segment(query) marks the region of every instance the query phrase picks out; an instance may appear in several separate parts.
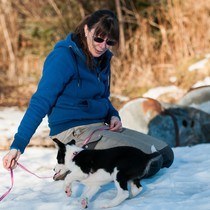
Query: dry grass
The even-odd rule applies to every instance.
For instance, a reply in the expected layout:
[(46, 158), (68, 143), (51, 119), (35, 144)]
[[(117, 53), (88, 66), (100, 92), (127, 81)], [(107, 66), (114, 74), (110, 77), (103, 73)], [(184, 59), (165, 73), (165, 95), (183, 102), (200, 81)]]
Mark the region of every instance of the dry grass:
[[(210, 0), (203, 0), (199, 2), (192, 0), (160, 0), (156, 5), (137, 12), (134, 7), (131, 9), (124, 8), (125, 21), (129, 21), (125, 18), (133, 16), (132, 23), (130, 28), (126, 32), (127, 39), (124, 48), (125, 50), (112, 59), (112, 92), (118, 94), (123, 94), (132, 98), (140, 96), (150, 88), (161, 85), (161, 86), (174, 84), (188, 90), (197, 80), (203, 78), (210, 73), (208, 68), (204, 73), (192, 72), (187, 71), (188, 66), (198, 60), (203, 58), (204, 55), (210, 51)], [(24, 39), (19, 43), (18, 36), (21, 32), (21, 26), (17, 20), (17, 16), (16, 7), (9, 7), (9, 2), (7, 6), (12, 10), (4, 10), (4, 12), (9, 11), (6, 15), (8, 23), (12, 22), (13, 30), (8, 26), (9, 34), (12, 38), (12, 44), (15, 54), (16, 70), (12, 86), (16, 83), (20, 88), (27, 87), (29, 83), (36, 84), (41, 74), (43, 61), (42, 55), (45, 50), (44, 46), (31, 50), (27, 53), (32, 43)], [(0, 43), (2, 47), (0, 51), (0, 62), (1, 84), (0, 88), (1, 94), (1, 104), (5, 104), (5, 100), (10, 96), (3, 93), (4, 85), (9, 82), (5, 72), (9, 71), (10, 62), (3, 34), (0, 38)], [(39, 13), (35, 11), (25, 15), (30, 17), (30, 21), (39, 19), (40, 17), (44, 20), (45, 16), (41, 17)], [(171, 82), (171, 77), (177, 77), (176, 82)], [(2, 29), (0, 24), (0, 34), (2, 34)], [(21, 44), (21, 51), (17, 48)], [(17, 85), (14, 91), (18, 92)], [(41, 54), (36, 54), (38, 49)], [(19, 7), (24, 5), (18, 3)]]
[[(138, 19), (136, 20), (139, 26), (130, 39), (126, 43), (126, 51), (113, 61), (113, 77), (112, 87), (114, 92), (123, 93), (127, 92), (132, 95), (138, 96), (141, 94), (141, 90), (160, 85), (170, 85), (170, 78), (174, 76), (177, 77), (176, 85), (180, 85), (184, 88), (189, 89), (196, 81), (204, 76), (194, 72), (188, 72), (187, 69), (189, 65), (200, 59), (209, 51), (210, 41), (210, 0), (203, 0), (198, 5), (196, 1), (192, 0), (181, 1), (177, 0), (172, 1), (168, 0), (166, 6), (162, 4), (158, 6), (150, 8), (147, 12), (147, 16), (146, 18), (138, 14), (134, 14)], [(154, 21), (154, 13), (158, 15)]]

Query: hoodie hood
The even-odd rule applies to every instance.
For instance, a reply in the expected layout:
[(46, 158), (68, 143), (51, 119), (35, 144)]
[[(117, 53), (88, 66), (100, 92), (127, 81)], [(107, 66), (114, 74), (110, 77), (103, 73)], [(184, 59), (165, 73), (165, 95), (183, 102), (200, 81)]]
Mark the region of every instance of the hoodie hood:
[(56, 43), (55, 47), (54, 47), (55, 49), (61, 47), (65, 47), (69, 48), (70, 47), (76, 55), (77, 55), (81, 58), (85, 59), (85, 56), (81, 48), (78, 48), (77, 44), (72, 40), (72, 33), (68, 34), (70, 35), (67, 35), (66, 39), (60, 41)]
[[(70, 48), (71, 49), (70, 51), (75, 59), (75, 66), (77, 73), (78, 87), (80, 86), (81, 80), (80, 71), (78, 67), (78, 59), (77, 57), (83, 61), (86, 62), (86, 58), (85, 54), (84, 54), (82, 49), (78, 47), (78, 46), (74, 40), (72, 38), (73, 33), (71, 33), (67, 35), (66, 39), (60, 41), (56, 43), (55, 47), (53, 48), (56, 49), (62, 47), (66, 48)], [(107, 60), (106, 63), (109, 63), (113, 55), (111, 51), (108, 49), (103, 55), (105, 60)], [(94, 59), (94, 62), (97, 62), (96, 59)], [(111, 77), (111, 75), (108, 76)]]

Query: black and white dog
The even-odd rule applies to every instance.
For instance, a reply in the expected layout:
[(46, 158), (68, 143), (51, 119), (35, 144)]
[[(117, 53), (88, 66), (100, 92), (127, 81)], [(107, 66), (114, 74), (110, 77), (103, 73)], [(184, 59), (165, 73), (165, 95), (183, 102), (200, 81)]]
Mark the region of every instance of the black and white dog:
[(117, 189), (117, 196), (112, 200), (100, 207), (107, 208), (116, 206), (129, 197), (129, 193), (127, 185), (129, 181), (131, 185), (130, 191), (131, 197), (138, 195), (142, 189), (140, 182), (141, 179), (147, 177), (148, 172), (151, 168), (155, 168), (155, 164), (160, 164), (160, 159), (162, 159), (162, 155), (157, 152), (155, 148), (151, 148), (153, 153), (147, 154), (136, 148), (127, 146), (123, 146), (100, 150), (85, 150), (75, 145), (75, 139), (66, 145), (63, 144), (56, 139), (53, 139), (57, 144), (59, 148), (57, 157), (58, 163), (54, 169), (56, 173), (54, 179), (59, 176), (68, 173), (64, 180), (64, 189), (67, 196), (71, 196), (72, 191), (71, 188), (72, 181), (79, 181), (85, 185), (86, 189), (81, 197), (81, 204), (83, 208), (87, 208), (90, 200), (100, 188), (103, 185), (113, 181)]

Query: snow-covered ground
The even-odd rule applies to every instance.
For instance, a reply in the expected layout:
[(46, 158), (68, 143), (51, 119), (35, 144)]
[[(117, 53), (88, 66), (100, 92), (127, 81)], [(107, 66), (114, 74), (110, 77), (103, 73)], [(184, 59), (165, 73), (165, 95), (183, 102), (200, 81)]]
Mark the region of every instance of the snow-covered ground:
[[(176, 210), (180, 209), (185, 210), (210, 210), (210, 144), (202, 144), (190, 147), (183, 147), (173, 148), (175, 157), (174, 162), (170, 168), (161, 169), (154, 177), (142, 180), (143, 190), (137, 197), (124, 201), (121, 205), (110, 209), (117, 210)], [(73, 194), (71, 198), (66, 197), (63, 188), (63, 181), (55, 181), (51, 178), (45, 179), (40, 179), (18, 167), (14, 171), (14, 185), (11, 191), (0, 203), (0, 209), (7, 210), (44, 210), (48, 209), (55, 210), (76, 210), (81, 209), (80, 204), (79, 197), (84, 188), (80, 183), (74, 183), (73, 188)], [(53, 148), (35, 148), (27, 148), (25, 152), (21, 157), (19, 162), (33, 172), (40, 176), (53, 176), (53, 169), (56, 162), (57, 151)], [(6, 109), (0, 108), (0, 141), (5, 141), (12, 138), (23, 115), (23, 111), (12, 108)], [(101, 201), (113, 199), (116, 194), (116, 190), (112, 182), (102, 188), (92, 200), (89, 209), (98, 209)], [(0, 162), (0, 197), (8, 190), (11, 184), (10, 172), (5, 170)], [(161, 93), (175, 88), (173, 86), (169, 88), (159, 88), (146, 94), (154, 98), (153, 93), (157, 95), (159, 90)], [(44, 120), (35, 135), (47, 131), (47, 120)], [(0, 161), (6, 153), (4, 150), (0, 150)], [(197, 69), (194, 65), (190, 70)]]
[[(180, 209), (185, 210), (210, 210), (210, 151), (210, 144), (201, 144), (193, 147), (184, 147), (174, 148), (175, 159), (173, 165), (169, 168), (161, 169), (154, 177), (146, 179), (141, 182), (143, 186), (143, 191), (137, 197), (124, 201), (120, 206), (109, 209), (118, 210), (137, 210), (141, 209), (148, 210), (176, 210)], [(0, 209), (9, 210), (44, 210), (48, 209), (55, 210), (76, 210), (81, 209), (80, 204), (79, 197), (83, 189), (82, 185), (78, 183), (73, 184), (73, 194), (71, 198), (66, 197), (63, 188), (63, 181), (53, 181), (52, 178), (44, 179), (40, 179), (25, 171), (18, 166), (14, 171), (14, 186), (9, 195), (0, 202)], [(19, 162), (33, 172), (40, 176), (53, 176), (52, 170), (56, 161), (56, 149), (28, 148), (21, 158)], [(102, 188), (93, 199), (88, 209), (99, 209), (100, 201), (107, 200), (108, 203), (116, 194), (116, 190), (112, 182)], [(0, 195), (7, 191), (10, 186), (10, 172), (4, 169), (0, 163)], [(1, 150), (0, 154), (1, 158), (6, 152)]]
[[(185, 210), (209, 210), (210, 208), (210, 148), (210, 144), (201, 144), (191, 147), (183, 147), (173, 148), (175, 157), (174, 162), (170, 168), (161, 169), (154, 177), (142, 180), (143, 190), (137, 197), (124, 201), (120, 206), (110, 209), (117, 210), (137, 210), (141, 209), (148, 210), (176, 210), (180, 209)], [(84, 187), (78, 183), (73, 184), (73, 196), (70, 198), (66, 197), (63, 188), (63, 181), (55, 181), (51, 178), (45, 179), (40, 179), (18, 167), (14, 171), (14, 185), (11, 191), (0, 203), (0, 209), (9, 210), (43, 210), (47, 209), (56, 210), (76, 210), (80, 209), (80, 204), (79, 197)], [(25, 152), (20, 158), (19, 162), (32, 172), (40, 176), (53, 176), (53, 169), (56, 162), (56, 157), (57, 153), (56, 149), (51, 148), (32, 148), (26, 148)], [(8, 119), (1, 123), (1, 136), (12, 138), (11, 135), (15, 131), (23, 113), (15, 109), (1, 109), (0, 120)], [(109, 202), (116, 194), (116, 190), (112, 182), (102, 188), (93, 199), (88, 209), (99, 209), (100, 202), (106, 200)], [(4, 194), (9, 188), (11, 184), (10, 172), (5, 170), (0, 162), (0, 196)], [(41, 132), (46, 129), (47, 123), (45, 119), (37, 132)], [(0, 153), (0, 160), (6, 153), (3, 149)], [(9, 114), (13, 111), (12, 115)]]

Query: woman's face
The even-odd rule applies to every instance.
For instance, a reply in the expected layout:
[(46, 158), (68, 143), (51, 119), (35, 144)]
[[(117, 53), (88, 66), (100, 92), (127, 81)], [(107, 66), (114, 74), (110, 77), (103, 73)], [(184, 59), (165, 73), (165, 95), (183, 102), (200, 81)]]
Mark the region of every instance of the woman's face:
[[(111, 47), (108, 43), (107, 45), (107, 37), (96, 37), (94, 36), (95, 30), (94, 28), (90, 30), (89, 31), (87, 26), (86, 24), (84, 28), (85, 32), (85, 35), (87, 39), (87, 42), (88, 48), (93, 57), (99, 57), (106, 52), (106, 50), (110, 48)], [(108, 42), (109, 44), (109, 41), (113, 42), (111, 41), (113, 40), (109, 40)], [(99, 38), (99, 41), (96, 39)]]

